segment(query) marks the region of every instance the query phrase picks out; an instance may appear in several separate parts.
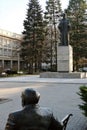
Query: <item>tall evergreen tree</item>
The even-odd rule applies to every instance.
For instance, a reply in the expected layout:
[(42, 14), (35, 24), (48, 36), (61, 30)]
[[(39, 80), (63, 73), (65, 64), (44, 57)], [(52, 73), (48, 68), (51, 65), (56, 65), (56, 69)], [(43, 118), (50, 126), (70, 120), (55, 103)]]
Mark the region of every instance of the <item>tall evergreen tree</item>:
[(47, 23), (47, 36), (46, 34), (47, 38), (46, 36), (47, 40), (48, 43), (46, 44), (49, 44), (50, 48), (49, 52), (50, 58), (51, 69), (52, 71), (53, 61), (55, 62), (55, 71), (57, 71), (57, 50), (58, 36), (58, 26), (59, 16), (61, 12), (61, 7), (60, 0), (47, 0), (46, 3), (46, 9), (44, 17)]
[(26, 18), (24, 21), (24, 25), (23, 38), (22, 47), (21, 54), (25, 62), (29, 68), (29, 72), (32, 73), (33, 73), (34, 69), (35, 71), (35, 72), (41, 69), (42, 56), (42, 52), (44, 37), (44, 28), (43, 19), (41, 7), (39, 4), (38, 0), (30, 0), (30, 2), (29, 2), (27, 11)]
[(73, 47), (74, 55), (74, 70), (78, 70), (79, 66), (79, 60), (83, 57), (87, 57), (87, 11), (86, 13), (87, 9), (87, 5), (86, 0), (70, 0), (69, 3), (69, 5), (67, 11), (71, 24), (71, 29), (70, 38), (70, 42)]

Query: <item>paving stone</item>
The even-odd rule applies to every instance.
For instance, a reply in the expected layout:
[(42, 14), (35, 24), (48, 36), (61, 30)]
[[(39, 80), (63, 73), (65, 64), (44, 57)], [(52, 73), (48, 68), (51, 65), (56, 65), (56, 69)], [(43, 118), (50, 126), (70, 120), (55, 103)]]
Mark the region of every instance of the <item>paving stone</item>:
[[(60, 83), (55, 81), (52, 82), (53, 79), (48, 79), (48, 83), (46, 78), (46, 83), (45, 80), (41, 83), (38, 79), (37, 81), (35, 76), (35, 80), (34, 79), (34, 77), (32, 77), (29, 78), (31, 78), (31, 81), (35, 81), (33, 84), (32, 82), (32, 84), (28, 82), (28, 86), (30, 87), (34, 86), (34, 88), (38, 88), (37, 89), (41, 94), (40, 105), (42, 106), (46, 106), (51, 108), (52, 109), (55, 116), (57, 118), (61, 121), (67, 114), (72, 113), (73, 115), (70, 119), (68, 124), (67, 126), (67, 130), (87, 130), (87, 118), (83, 115), (81, 110), (79, 109), (78, 105), (82, 103), (81, 99), (80, 98), (77, 94), (77, 93), (79, 90), (80, 84), (81, 86), (84, 82), (84, 78), (79, 84), (75, 82), (73, 81), (75, 80), (68, 80), (65, 84), (64, 82), (66, 81), (65, 79), (63, 80), (62, 78), (63, 84), (62, 81), (60, 85)], [(4, 129), (7, 119), (9, 113), (12, 112), (22, 109), (21, 105), (21, 101), (19, 93), (14, 93), (11, 97), (12, 101), (11, 102), (7, 102), (3, 104), (0, 104), (0, 130), (4, 130)], [(15, 81), (19, 82), (18, 81), (18, 80), (23, 82), (23, 78), (25, 83), (24, 84), (28, 81), (29, 77), (25, 77), (25, 79), (23, 76), (21, 80), (21, 78), (15, 79)], [(12, 79), (10, 78), (9, 82), (13, 80), (14, 81), (14, 79), (10, 80)], [(24, 89), (22, 86), (21, 90)], [(87, 82), (86, 79), (85, 82)], [(26, 78), (26, 82), (25, 80)], [(59, 79), (58, 80), (59, 82)], [(69, 81), (69, 84), (68, 82)]]

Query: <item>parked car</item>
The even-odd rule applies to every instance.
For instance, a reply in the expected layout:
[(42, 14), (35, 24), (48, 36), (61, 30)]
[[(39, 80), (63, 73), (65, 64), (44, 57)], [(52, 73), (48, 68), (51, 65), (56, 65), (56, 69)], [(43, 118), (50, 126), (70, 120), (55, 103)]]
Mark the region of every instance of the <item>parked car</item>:
[(9, 69), (5, 69), (4, 72), (9, 75), (10, 74), (17, 74), (17, 71)]
[(83, 68), (79, 68), (79, 72), (87, 72), (87, 67), (81, 67)]
[(0, 74), (0, 77), (7, 77), (7, 73), (3, 72)]
[(87, 72), (87, 67), (83, 67), (82, 70), (83, 72)]

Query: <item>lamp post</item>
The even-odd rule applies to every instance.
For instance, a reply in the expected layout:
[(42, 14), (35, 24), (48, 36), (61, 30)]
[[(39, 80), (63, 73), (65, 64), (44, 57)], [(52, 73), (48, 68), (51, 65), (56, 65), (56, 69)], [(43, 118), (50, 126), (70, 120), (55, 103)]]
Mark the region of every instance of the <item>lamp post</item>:
[(17, 53), (18, 59), (18, 73), (20, 70), (20, 49), (17, 49)]

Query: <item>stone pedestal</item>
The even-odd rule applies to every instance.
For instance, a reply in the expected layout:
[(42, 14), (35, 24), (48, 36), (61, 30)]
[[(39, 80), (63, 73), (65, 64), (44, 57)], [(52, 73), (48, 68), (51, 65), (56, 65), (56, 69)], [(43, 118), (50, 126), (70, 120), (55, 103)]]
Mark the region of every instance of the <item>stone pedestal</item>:
[(67, 72), (69, 73), (73, 71), (73, 50), (71, 46), (70, 45), (68, 46), (58, 46), (57, 53), (57, 71), (62, 73)]
[(40, 73), (40, 78), (70, 78), (68, 79), (75, 78), (73, 79), (78, 78), (87, 78), (87, 73), (77, 72), (73, 72), (73, 50), (71, 46), (70, 45), (68, 46), (58, 46), (57, 53), (57, 72), (50, 72)]

